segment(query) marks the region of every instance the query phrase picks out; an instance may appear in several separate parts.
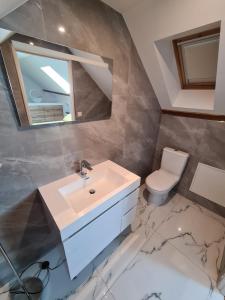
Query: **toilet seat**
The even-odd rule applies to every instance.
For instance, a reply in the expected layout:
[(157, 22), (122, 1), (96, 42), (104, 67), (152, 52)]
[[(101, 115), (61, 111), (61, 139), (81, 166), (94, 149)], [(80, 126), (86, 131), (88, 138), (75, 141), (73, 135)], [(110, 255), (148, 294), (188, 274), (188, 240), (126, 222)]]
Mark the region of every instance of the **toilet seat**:
[(165, 193), (170, 191), (176, 184), (179, 180), (179, 177), (167, 171), (160, 169), (156, 171), (155, 171), (146, 178), (146, 184), (150, 190), (151, 190), (157, 193)]

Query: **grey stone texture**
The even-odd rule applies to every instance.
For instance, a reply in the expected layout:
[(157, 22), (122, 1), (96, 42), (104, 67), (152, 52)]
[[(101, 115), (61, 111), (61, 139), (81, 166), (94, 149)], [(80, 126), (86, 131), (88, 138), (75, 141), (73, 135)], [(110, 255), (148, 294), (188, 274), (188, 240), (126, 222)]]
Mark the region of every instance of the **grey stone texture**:
[[(98, 54), (102, 56), (112, 58), (114, 63), (113, 72), (113, 86), (112, 115), (109, 120), (25, 130), (18, 128), (8, 89), (0, 71), (0, 162), (2, 166), (0, 170), (0, 239), (8, 253), (19, 270), (42, 255), (58, 243), (59, 238), (47, 212), (38, 195), (37, 187), (58, 179), (74, 172), (76, 161), (85, 158), (93, 164), (110, 159), (143, 177), (147, 176), (151, 170), (160, 120), (160, 107), (136, 50), (128, 30), (121, 15), (108, 6), (97, 0), (30, 0), (0, 21), (0, 27), (11, 29), (23, 34), (32, 36), (70, 47)], [(58, 33), (58, 25), (66, 26), (66, 34)], [(0, 265), (1, 271), (4, 263), (0, 256)], [(6, 274), (1, 272), (0, 278)]]
[(176, 189), (181, 194), (191, 200), (198, 203), (207, 208), (225, 217), (225, 208), (194, 193), (189, 190), (194, 175), (199, 162), (225, 170), (225, 123), (219, 121), (199, 119), (162, 114), (161, 119), (159, 132), (153, 166), (154, 170), (159, 168), (161, 159), (162, 151), (165, 146), (168, 146), (173, 148), (182, 150), (190, 154), (189, 160), (182, 177)]

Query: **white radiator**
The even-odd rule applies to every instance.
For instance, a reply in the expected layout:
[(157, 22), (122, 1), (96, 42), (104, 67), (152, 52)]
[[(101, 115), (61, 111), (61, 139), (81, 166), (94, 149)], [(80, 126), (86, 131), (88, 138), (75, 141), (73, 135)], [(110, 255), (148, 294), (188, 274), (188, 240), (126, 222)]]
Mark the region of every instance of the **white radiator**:
[(201, 196), (225, 207), (225, 170), (220, 169), (204, 164), (200, 163), (199, 162), (191, 185), (190, 190), (191, 191)]

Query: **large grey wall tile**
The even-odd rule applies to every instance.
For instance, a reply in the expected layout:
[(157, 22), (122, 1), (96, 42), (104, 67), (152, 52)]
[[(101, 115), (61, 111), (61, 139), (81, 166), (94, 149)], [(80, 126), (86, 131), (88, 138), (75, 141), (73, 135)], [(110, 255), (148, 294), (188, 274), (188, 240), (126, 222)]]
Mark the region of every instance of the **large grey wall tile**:
[[(108, 159), (112, 160), (143, 176), (147, 175), (151, 170), (154, 150), (156, 142), (160, 113), (158, 102), (145, 72), (133, 43), (129, 32), (121, 15), (108, 6), (97, 0), (29, 0), (28, 2), (1, 20), (0, 25), (24, 34), (42, 38), (54, 42), (98, 54), (113, 59), (113, 85), (112, 116), (110, 120), (43, 128), (37, 128), (30, 130), (20, 130), (17, 125), (6, 84), (0, 71), (0, 162), (4, 164), (0, 172), (0, 192), (1, 204), (0, 208), (1, 240), (19, 269), (29, 262), (31, 262), (58, 242), (54, 227), (43, 209), (37, 191), (37, 187), (74, 172), (77, 167), (77, 161), (81, 159), (88, 159), (92, 164)], [(66, 34), (59, 34), (58, 29), (59, 24), (65, 26)], [(15, 229), (16, 222), (21, 224)]]
[(200, 145), (206, 129), (207, 121), (205, 120), (191, 118), (187, 118), (174, 116), (163, 114), (161, 119), (160, 128), (158, 139), (158, 145), (165, 145), (180, 149), (187, 152), (192, 155), (198, 155), (199, 151), (196, 145)]
[(223, 169), (225, 169), (225, 154), (224, 150), (225, 144), (225, 123), (215, 121), (175, 116), (163, 114), (161, 120), (156, 150), (154, 159), (153, 170), (158, 169), (160, 166), (161, 157), (163, 148), (167, 146), (182, 150), (189, 153), (190, 157), (181, 179), (176, 188), (178, 192), (190, 199), (225, 217), (225, 208), (218, 205), (200, 196), (195, 194), (189, 190), (198, 164), (200, 162)]
[(208, 120), (203, 141), (199, 150), (204, 163), (207, 163), (216, 167), (223, 169), (225, 169), (225, 122), (209, 121)]
[(29, 1), (11, 13), (0, 21), (0, 27), (6, 28), (6, 29), (10, 28), (11, 30), (16, 32), (21, 33), (32, 36), (37, 37), (44, 39), (46, 38), (44, 22), (41, 3), (41, 0), (37, 0), (33, 1)]

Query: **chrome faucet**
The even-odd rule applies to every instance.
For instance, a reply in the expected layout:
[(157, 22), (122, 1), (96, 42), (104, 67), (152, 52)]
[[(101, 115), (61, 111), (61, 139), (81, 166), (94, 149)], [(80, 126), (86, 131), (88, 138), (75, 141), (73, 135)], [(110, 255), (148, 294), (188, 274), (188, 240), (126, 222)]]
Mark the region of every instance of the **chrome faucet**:
[(80, 163), (80, 173), (81, 177), (86, 177), (87, 173), (88, 172), (84, 169), (92, 170), (91, 164), (87, 161), (86, 160), (82, 160)]

